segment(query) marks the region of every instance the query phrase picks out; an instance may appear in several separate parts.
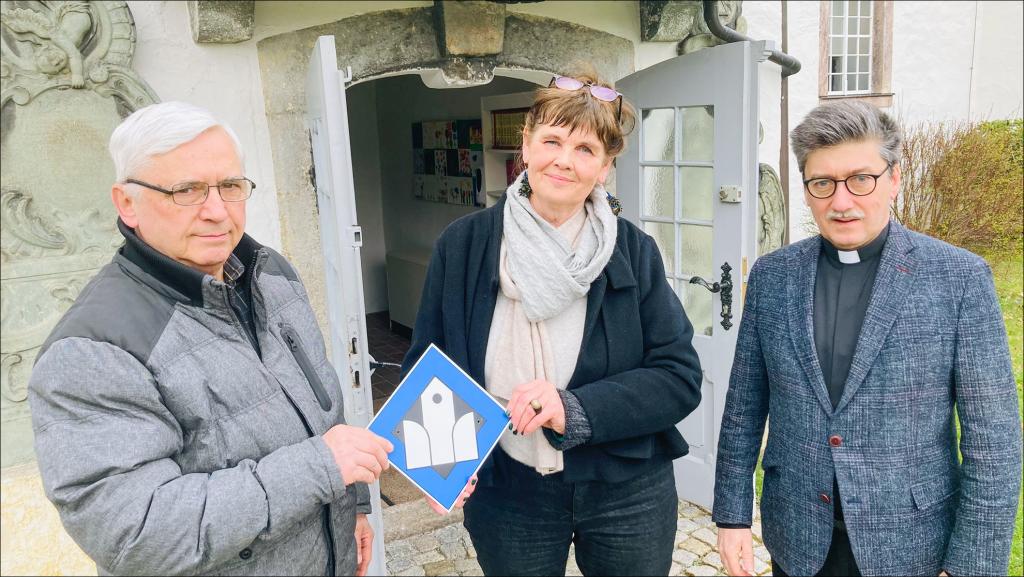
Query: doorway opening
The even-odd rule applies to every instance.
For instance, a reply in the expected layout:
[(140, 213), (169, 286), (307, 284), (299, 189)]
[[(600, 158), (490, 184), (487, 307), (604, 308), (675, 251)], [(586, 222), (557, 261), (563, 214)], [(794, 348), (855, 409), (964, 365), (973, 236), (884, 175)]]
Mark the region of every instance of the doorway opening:
[[(412, 73), (366, 81), (346, 88), (354, 185), (358, 218), (363, 237), (361, 256), (368, 348), (375, 361), (400, 365), (407, 351), (430, 256), (439, 235), (452, 221), (485, 208), (473, 205), (477, 190), (471, 200), (463, 197), (447, 202), (426, 199), (431, 195), (417, 194), (417, 176), (423, 169), (414, 158), (414, 150), (449, 147), (437, 143), (413, 142), (413, 127), (425, 123), (476, 120), (487, 123), (482, 106), (489, 97), (533, 91), (538, 85), (525, 80), (497, 76), (487, 85), (453, 89), (429, 89), (418, 74)], [(505, 163), (515, 155), (510, 151), (497, 151), (483, 141), (477, 154), (489, 156), (487, 164), (474, 157), (474, 165), (496, 173), (467, 179), (486, 194), (490, 190), (491, 201), (505, 189), (492, 184), (506, 182)], [(421, 492), (392, 468), (381, 477), (381, 500), (388, 506), (421, 498)], [(386, 365), (374, 371), (372, 379), (374, 413), (378, 411), (400, 382), (400, 368)], [(451, 176), (467, 180), (464, 173)]]

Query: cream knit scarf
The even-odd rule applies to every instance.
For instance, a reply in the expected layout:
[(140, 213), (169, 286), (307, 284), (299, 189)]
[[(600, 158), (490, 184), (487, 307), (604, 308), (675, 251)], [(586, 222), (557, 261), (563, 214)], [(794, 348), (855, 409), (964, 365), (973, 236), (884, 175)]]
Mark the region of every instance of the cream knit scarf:
[[(545, 379), (561, 390), (567, 386), (579, 354), (586, 313), (586, 295), (593, 280), (604, 270), (614, 248), (617, 229), (616, 218), (608, 204), (604, 188), (597, 185), (584, 205), (585, 220), (578, 225), (579, 214), (564, 225), (573, 231), (558, 230), (536, 213), (528, 199), (518, 194), (525, 172), (508, 188), (504, 216), (504, 233), (500, 250), (499, 276), (501, 296), (493, 319), (485, 366), (485, 374), (488, 391), (506, 401), (517, 386), (535, 379)], [(551, 447), (540, 430), (527, 437), (502, 436), (501, 446), (510, 456), (545, 475), (563, 470), (562, 453)], [(554, 341), (548, 327), (552, 322), (557, 327)], [(580, 225), (578, 234), (572, 233)]]

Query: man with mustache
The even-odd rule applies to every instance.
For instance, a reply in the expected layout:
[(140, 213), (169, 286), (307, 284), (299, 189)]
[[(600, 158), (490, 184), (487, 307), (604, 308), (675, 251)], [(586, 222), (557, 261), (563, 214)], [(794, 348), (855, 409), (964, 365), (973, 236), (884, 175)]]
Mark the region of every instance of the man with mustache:
[(369, 565), (373, 532), (365, 516), (371, 511), (368, 488), (389, 465), (390, 443), (364, 429), (345, 426), (340, 382), (326, 355), (324, 342), (302, 282), (284, 257), (245, 234), (246, 202), (256, 187), (245, 175), (241, 146), (233, 131), (204, 110), (182, 102), (165, 102), (138, 109), (114, 130), (109, 143), (116, 176), (111, 193), (125, 244), (85, 288), (42, 346), (30, 379), (29, 394), (38, 463), (46, 494), (56, 507), (67, 532), (96, 563), (99, 574), (363, 575)]
[(719, 438), (713, 518), (719, 526), (718, 550), (729, 575), (752, 574), (751, 535), (754, 472), (766, 422), (770, 418), (761, 501), (763, 536), (776, 575), (990, 575), (1007, 573), (1021, 474), (1021, 424), (1005, 329), (989, 268), (980, 257), (890, 222), (890, 207), (899, 192), (901, 138), (898, 124), (873, 106), (858, 101), (816, 107), (792, 133), (792, 145), (804, 180), (805, 198), (821, 234), (759, 258), (751, 272)]

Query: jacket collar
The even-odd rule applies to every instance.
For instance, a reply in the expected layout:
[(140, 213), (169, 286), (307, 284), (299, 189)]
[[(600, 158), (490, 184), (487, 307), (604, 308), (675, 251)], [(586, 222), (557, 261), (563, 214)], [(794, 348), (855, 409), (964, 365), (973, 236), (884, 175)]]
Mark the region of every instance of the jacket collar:
[[(135, 231), (118, 218), (116, 226), (126, 241), (117, 253), (139, 268), (162, 286), (177, 293), (174, 297), (200, 307), (204, 305), (203, 288), (206, 282), (218, 282), (212, 276), (187, 266), (161, 253), (149, 245), (137, 235)], [(253, 274), (252, 265), (255, 256), (263, 247), (248, 235), (244, 234), (232, 254), (244, 268), (240, 277), (235, 279), (236, 283), (248, 283)]]
[(880, 350), (893, 323), (900, 312), (900, 304), (908, 298), (914, 279), (913, 243), (905, 228), (893, 220), (889, 226), (888, 238), (883, 248), (869, 303), (858, 339), (849, 375), (840, 401), (833, 411), (813, 340), (813, 299), (818, 257), (822, 248), (822, 238), (818, 236), (806, 242), (790, 255), (786, 287), (788, 324), (797, 359), (826, 414), (838, 414), (848, 403), (864, 380)]

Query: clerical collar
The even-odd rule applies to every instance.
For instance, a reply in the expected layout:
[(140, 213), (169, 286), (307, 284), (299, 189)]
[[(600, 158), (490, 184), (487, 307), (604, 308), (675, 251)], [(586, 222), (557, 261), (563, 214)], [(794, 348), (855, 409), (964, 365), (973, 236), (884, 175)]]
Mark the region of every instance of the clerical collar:
[(822, 250), (829, 259), (835, 263), (840, 264), (854, 264), (872, 259), (878, 256), (884, 247), (889, 231), (888, 223), (877, 237), (866, 245), (857, 249), (848, 251), (838, 249), (829, 241), (823, 235), (822, 240)]

